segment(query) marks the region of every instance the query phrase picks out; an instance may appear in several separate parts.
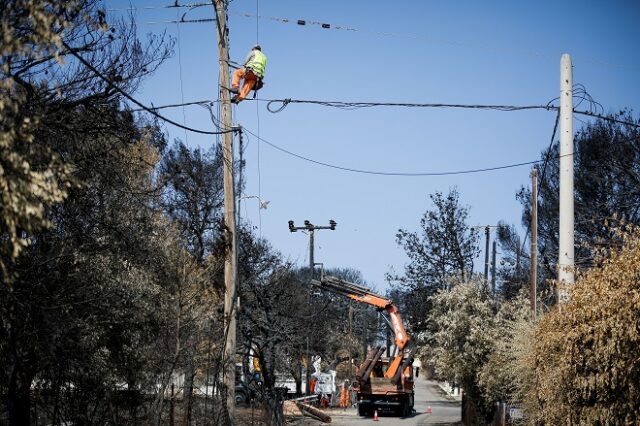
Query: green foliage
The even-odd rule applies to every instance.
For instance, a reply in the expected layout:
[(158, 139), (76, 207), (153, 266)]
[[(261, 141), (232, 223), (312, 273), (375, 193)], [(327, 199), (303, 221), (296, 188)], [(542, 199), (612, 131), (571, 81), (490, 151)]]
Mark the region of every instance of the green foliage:
[[(2, 40), (2, 54), (0, 65), (0, 273), (7, 282), (15, 276), (10, 267), (22, 250), (30, 244), (32, 235), (51, 226), (52, 222), (48, 210), (65, 199), (71, 186), (80, 183), (72, 179), (73, 166), (67, 161), (63, 161), (63, 151), (41, 140), (41, 133), (80, 137), (67, 123), (67, 119), (74, 118), (75, 108), (109, 104), (116, 99), (116, 92), (93, 73), (69, 59), (70, 52), (63, 46), (63, 42), (79, 52), (103, 74), (108, 76), (120, 87), (130, 91), (135, 88), (140, 78), (154, 71), (169, 54), (169, 47), (163, 47), (163, 38), (151, 38), (148, 46), (143, 46), (136, 38), (134, 25), (123, 21), (109, 28), (100, 0), (76, 0), (57, 2), (38, 0), (0, 0), (0, 36)], [(95, 127), (86, 135), (100, 133), (101, 129)]]
[(0, 71), (0, 268), (4, 281), (12, 284), (0, 287), (0, 389), (12, 424), (29, 424), (31, 398), (41, 394), (39, 403), (51, 410), (48, 420), (57, 424), (62, 418), (87, 425), (113, 416), (119, 390), (125, 383), (133, 393), (153, 385), (149, 372), (159, 370), (155, 350), (159, 331), (172, 329), (169, 314), (173, 287), (167, 278), (177, 261), (187, 265), (177, 234), (162, 214), (154, 174), (163, 140), (157, 129), (120, 110), (116, 93), (85, 68), (62, 60), (70, 53), (61, 47), (62, 41), (76, 48), (105, 75), (112, 75), (121, 87), (131, 89), (167, 55), (166, 50), (141, 45), (135, 38), (135, 29), (124, 22), (107, 32), (105, 15), (96, 0), (58, 2), (17, 0), (0, 2), (0, 23), (3, 51)]
[(526, 364), (521, 363), (521, 356), (527, 352), (532, 346), (533, 325), (530, 320), (531, 316), (530, 306), (527, 294), (521, 294), (509, 301), (501, 302), (494, 319), (495, 332), (490, 353), (486, 362), (482, 367), (478, 375), (478, 385), (482, 390), (483, 398), (490, 401), (500, 401), (509, 402), (515, 405), (520, 405), (522, 398), (520, 392), (523, 386), (529, 384), (529, 379), (533, 374)]
[[(168, 292), (162, 272), (173, 256), (172, 247), (166, 243), (175, 237), (153, 202), (155, 191), (150, 176), (159, 154), (131, 120), (130, 115), (103, 110), (79, 112), (66, 123), (79, 125), (90, 114), (90, 123), (112, 125), (121, 132), (116, 136), (104, 134), (91, 140), (70, 136), (64, 139), (65, 158), (74, 164), (74, 178), (82, 184), (69, 189), (68, 198), (51, 212), (52, 227), (31, 237), (32, 243), (16, 261), (17, 273), (13, 288), (7, 289), (2, 300), (2, 333), (8, 343), (0, 352), (6, 371), (1, 384), (29, 386), (35, 378), (43, 392), (64, 390), (72, 395), (65, 405), (65, 416), (83, 422), (92, 422), (87, 404), (96, 404), (96, 416), (106, 415), (108, 396), (118, 384), (126, 383), (135, 388), (148, 384), (143, 374), (148, 361), (147, 352), (165, 321)], [(38, 134), (39, 140), (57, 149), (57, 139), (50, 139), (44, 128)], [(9, 394), (9, 398), (25, 398), (29, 396)], [(17, 384), (13, 375), (23, 378)], [(84, 398), (77, 398), (77, 392), (81, 392)]]
[[(478, 385), (478, 376), (482, 368), (487, 362), (491, 353), (497, 334), (495, 319), (492, 306), (492, 302), (484, 288), (484, 284), (478, 280), (473, 282), (459, 282), (453, 285), (450, 290), (441, 290), (432, 297), (432, 311), (429, 316), (436, 326), (436, 331), (433, 336), (433, 346), (431, 358), (439, 376), (447, 381), (458, 384), (464, 389), (468, 396), (478, 403), (482, 401), (482, 395)], [(491, 400), (483, 408), (484, 412), (490, 411)]]
[(2, 59), (0, 63), (0, 273), (7, 282), (11, 278), (7, 264), (13, 261), (29, 243), (29, 235), (52, 224), (46, 216), (46, 208), (65, 199), (70, 169), (54, 154), (46, 148), (34, 144), (34, 134), (39, 125), (40, 117), (30, 110), (28, 103), (29, 92), (20, 75), (14, 72), (12, 67), (15, 63), (23, 64), (29, 61), (39, 61), (48, 56), (61, 60), (57, 53), (61, 45), (60, 32), (71, 24), (68, 16), (78, 14), (79, 2), (73, 1), (55, 3), (29, 0), (0, 1), (0, 35), (2, 50)]
[(452, 188), (446, 196), (439, 191), (430, 196), (434, 209), (426, 211), (420, 221), (420, 233), (400, 229), (396, 236), (398, 244), (404, 249), (411, 262), (405, 266), (404, 275), (388, 277), (395, 281), (403, 294), (404, 306), (413, 329), (417, 332), (425, 330), (428, 326), (425, 321), (429, 312), (430, 303), (429, 299), (437, 290), (447, 288), (450, 277), (458, 277), (463, 280), (468, 277), (473, 269), (473, 260), (478, 254), (478, 235), (476, 230), (470, 228), (467, 222), (469, 208), (460, 205), (458, 191)]
[(517, 297), (522, 289), (528, 289), (530, 281), (530, 273), (531, 257), (529, 251), (530, 243), (523, 246), (523, 242), (515, 226), (500, 221), (496, 230), (496, 240), (498, 241), (502, 258), (499, 265), (497, 265), (497, 274), (501, 283), (500, 290), (501, 296), (507, 300), (511, 300)]
[(220, 237), (220, 225), (222, 221), (223, 193), (223, 165), (222, 150), (217, 150), (214, 146), (205, 152), (197, 148), (193, 150), (188, 149), (182, 142), (176, 142), (164, 155), (159, 169), (163, 180), (167, 184), (164, 193), (164, 208), (178, 225), (184, 237), (188, 242), (189, 249), (200, 262), (213, 251), (216, 242)]
[[(602, 120), (598, 120), (576, 133), (574, 140), (575, 237), (576, 241), (575, 260), (577, 266), (586, 268), (593, 265), (593, 254), (591, 248), (594, 244), (611, 241), (612, 235), (605, 222), (616, 223), (620, 221), (627, 223), (640, 224), (640, 212), (637, 208), (640, 198), (640, 131), (639, 127)], [(544, 176), (539, 183), (539, 203), (538, 214), (539, 282), (544, 296), (551, 293), (546, 286), (546, 280), (556, 277), (556, 262), (558, 250), (559, 162), (552, 160), (559, 155), (559, 143), (555, 143), (549, 150), (542, 153), (542, 159), (549, 158)], [(517, 195), (523, 207), (522, 224), (529, 229), (531, 217), (531, 190), (523, 187)], [(621, 111), (610, 116), (628, 122), (637, 122), (629, 111)], [(552, 297), (543, 297), (543, 303), (552, 304), (556, 300)], [(516, 254), (511, 250), (512, 258)]]
[(433, 348), (422, 353), (429, 355), (439, 377), (463, 388), (469, 402), (473, 405), (478, 416), (478, 423), (483, 424), (491, 419), (495, 403), (499, 401), (519, 402), (519, 392), (523, 371), (518, 362), (518, 355), (527, 349), (527, 330), (531, 328), (529, 322), (530, 313), (526, 299), (522, 296), (511, 301), (503, 301), (496, 310), (496, 301), (485, 291), (485, 285), (480, 279), (467, 282), (456, 281), (449, 290), (441, 290), (432, 297), (433, 309), (430, 317), (437, 329), (432, 338)]

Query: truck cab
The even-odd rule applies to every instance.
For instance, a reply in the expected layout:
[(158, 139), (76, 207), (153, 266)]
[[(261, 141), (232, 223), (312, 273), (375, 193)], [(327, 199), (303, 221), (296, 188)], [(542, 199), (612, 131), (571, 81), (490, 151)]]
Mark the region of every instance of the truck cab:
[(375, 409), (379, 413), (394, 415), (398, 415), (405, 417), (411, 415), (414, 405), (414, 382), (413, 369), (410, 365), (403, 371), (401, 382), (396, 385), (390, 382), (384, 375), (393, 359), (382, 357), (376, 361), (366, 382), (362, 384), (358, 383), (356, 388), (357, 392), (358, 412), (359, 416), (372, 416)]

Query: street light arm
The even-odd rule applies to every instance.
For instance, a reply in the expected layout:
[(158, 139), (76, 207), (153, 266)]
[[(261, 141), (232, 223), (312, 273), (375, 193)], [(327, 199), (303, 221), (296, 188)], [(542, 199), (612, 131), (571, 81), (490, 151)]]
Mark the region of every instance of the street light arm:
[(260, 209), (264, 209), (266, 210), (268, 205), (270, 202), (271, 201), (261, 199), (259, 196), (253, 195), (246, 195), (248, 196), (244, 196), (240, 197), (240, 200), (245, 199), (249, 199), (254, 198), (258, 200), (259, 202), (259, 207)]

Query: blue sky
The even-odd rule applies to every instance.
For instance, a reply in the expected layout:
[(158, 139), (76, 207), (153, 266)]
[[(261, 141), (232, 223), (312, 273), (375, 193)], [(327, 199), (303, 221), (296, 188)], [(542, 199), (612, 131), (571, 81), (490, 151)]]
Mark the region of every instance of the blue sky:
[[(263, 99), (294, 99), (340, 101), (533, 105), (545, 104), (559, 94), (560, 56), (569, 52), (574, 66), (574, 83), (581, 83), (607, 113), (628, 107), (640, 112), (640, 24), (640, 3), (632, 1), (318, 1), (234, 0), (229, 7), (231, 59), (240, 62), (257, 40), (268, 58), (265, 87), (258, 96)], [(485, 173), (429, 177), (400, 177), (359, 174), (319, 166), (282, 153), (248, 135), (245, 195), (254, 195), (270, 202), (267, 210), (259, 210), (256, 198), (244, 199), (241, 214), (288, 259), (303, 266), (308, 263), (308, 236), (287, 231), (290, 218), (300, 226), (306, 218), (317, 225), (327, 225), (331, 218), (338, 222), (337, 230), (316, 232), (315, 260), (329, 267), (350, 267), (360, 270), (369, 284), (384, 289), (384, 276), (391, 268), (400, 272), (408, 259), (394, 240), (398, 228), (417, 230), (422, 214), (430, 207), (429, 194), (457, 186), (462, 204), (470, 206), (470, 225), (496, 224), (500, 219), (520, 226), (521, 207), (514, 197), (521, 185), (530, 186), (530, 165)], [(441, 172), (485, 168), (537, 160), (550, 140), (556, 113), (542, 110), (511, 112), (441, 109), (371, 108), (348, 111), (315, 105), (292, 104), (276, 115), (267, 111), (265, 102), (246, 101), (234, 108), (234, 121), (264, 139), (294, 153), (323, 162), (351, 168), (392, 172)], [(133, 5), (140, 34), (165, 32), (176, 39), (175, 55), (142, 85), (135, 97), (147, 104), (161, 105), (217, 98), (218, 73), (215, 23), (180, 24), (161, 22), (177, 20), (188, 9), (160, 8), (174, 3), (170, 0), (109, 1), (107, 7), (119, 10)], [(213, 130), (207, 111), (198, 106), (162, 110), (165, 116), (192, 127)], [(191, 146), (207, 147), (217, 141), (212, 137), (190, 133), (166, 124), (169, 139), (181, 138)], [(202, 7), (187, 12), (186, 19), (213, 17), (213, 7)], [(299, 19), (330, 24), (330, 30), (314, 24), (297, 25)], [(482, 271), (483, 254), (475, 266)], [(583, 124), (575, 119), (575, 130)]]

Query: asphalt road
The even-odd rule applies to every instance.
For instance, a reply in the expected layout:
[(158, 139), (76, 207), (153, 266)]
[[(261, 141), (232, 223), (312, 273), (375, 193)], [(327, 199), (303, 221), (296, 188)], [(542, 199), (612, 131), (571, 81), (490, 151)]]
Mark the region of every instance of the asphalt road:
[[(331, 425), (346, 426), (366, 425), (407, 426), (437, 425), (444, 426), (459, 424), (461, 417), (461, 409), (460, 402), (453, 400), (440, 390), (437, 383), (417, 378), (415, 384), (415, 412), (411, 417), (405, 418), (379, 416), (377, 423), (370, 417), (365, 418), (358, 416), (356, 407), (345, 410), (333, 409), (327, 412), (332, 418)], [(302, 426), (314, 426), (327, 424), (306, 418), (294, 424)], [(428, 407), (431, 407), (431, 413), (427, 413)]]

